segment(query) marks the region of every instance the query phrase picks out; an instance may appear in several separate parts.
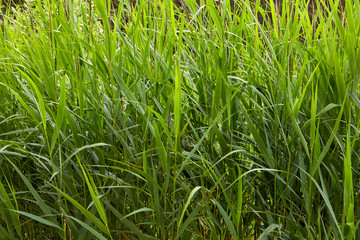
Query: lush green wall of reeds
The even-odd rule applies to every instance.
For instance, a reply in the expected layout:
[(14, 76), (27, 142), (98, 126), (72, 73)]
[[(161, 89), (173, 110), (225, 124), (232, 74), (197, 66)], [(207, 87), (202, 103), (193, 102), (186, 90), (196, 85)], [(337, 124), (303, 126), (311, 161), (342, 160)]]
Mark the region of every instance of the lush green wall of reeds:
[(360, 195), (359, 160), (360, 94), (359, 90), (360, 64), (360, 8), (359, 1), (315, 0), (311, 2), (296, 0), (279, 3), (242, 0), (217, 2), (210, 0), (183, 0), (176, 4), (171, 1), (121, 0), (116, 10), (110, 8), (110, 1), (61, 0), (27, 1), (20, 7), (8, 8), (1, 19), (0, 38), (0, 239), (259, 239), (359, 239)]

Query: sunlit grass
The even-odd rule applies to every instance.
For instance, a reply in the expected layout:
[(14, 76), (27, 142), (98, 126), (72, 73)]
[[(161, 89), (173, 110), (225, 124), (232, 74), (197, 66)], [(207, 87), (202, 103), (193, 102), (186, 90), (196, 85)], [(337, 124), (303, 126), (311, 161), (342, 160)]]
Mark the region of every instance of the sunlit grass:
[(360, 63), (360, 6), (358, 1), (299, 1), (284, 1), (280, 5), (270, 1), (214, 1), (210, 0), (158, 1), (120, 1), (118, 8), (111, 8), (111, 1), (53, 0), (49, 1), (25, 1), (24, 5), (10, 8), (3, 14), (0, 31), (0, 239), (359, 239), (360, 206), (359, 139), (360, 115), (359, 85)]

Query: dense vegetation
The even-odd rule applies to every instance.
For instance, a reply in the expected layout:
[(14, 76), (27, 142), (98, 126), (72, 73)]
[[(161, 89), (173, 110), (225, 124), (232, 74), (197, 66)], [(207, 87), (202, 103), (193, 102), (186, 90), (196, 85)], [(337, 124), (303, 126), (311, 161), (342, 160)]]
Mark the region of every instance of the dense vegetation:
[(360, 199), (360, 114), (359, 84), (360, 72), (360, 1), (317, 0), (311, 1), (262, 1), (236, 0), (232, 1), (194, 0), (175, 1), (121, 0), (114, 6), (110, 1), (60, 0), (33, 1), (4, 8), (0, 33), (0, 239), (309, 239), (359, 239)]

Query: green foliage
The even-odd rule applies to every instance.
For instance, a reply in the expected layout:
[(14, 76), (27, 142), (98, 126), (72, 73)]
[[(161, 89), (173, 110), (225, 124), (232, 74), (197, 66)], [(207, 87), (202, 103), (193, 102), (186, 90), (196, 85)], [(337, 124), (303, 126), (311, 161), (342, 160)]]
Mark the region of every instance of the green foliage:
[(359, 88), (360, 66), (360, 1), (340, 0), (289, 1), (211, 0), (155, 1), (139, 0), (102, 1), (68, 0), (32, 1), (28, 0), (19, 7), (8, 8), (1, 17), (0, 44), (0, 239), (75, 239), (360, 239), (360, 205), (360, 93)]

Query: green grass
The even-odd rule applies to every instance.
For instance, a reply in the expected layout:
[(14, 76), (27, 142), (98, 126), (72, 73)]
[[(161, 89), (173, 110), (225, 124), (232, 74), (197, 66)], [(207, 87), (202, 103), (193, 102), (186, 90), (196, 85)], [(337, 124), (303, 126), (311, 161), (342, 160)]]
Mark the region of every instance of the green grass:
[(121, 0), (118, 9), (110, 9), (111, 1), (57, 0), (44, 1), (33, 0), (7, 10), (2, 18), (0, 36), (0, 239), (308, 239), (360, 239), (360, 205), (360, 90), (360, 5), (358, 1), (345, 0), (284, 1), (280, 6), (273, 1), (225, 0), (219, 2), (208, 0), (185, 0), (179, 6), (171, 1)]

